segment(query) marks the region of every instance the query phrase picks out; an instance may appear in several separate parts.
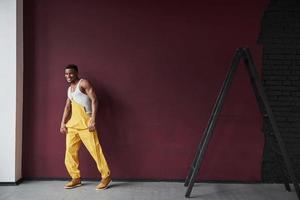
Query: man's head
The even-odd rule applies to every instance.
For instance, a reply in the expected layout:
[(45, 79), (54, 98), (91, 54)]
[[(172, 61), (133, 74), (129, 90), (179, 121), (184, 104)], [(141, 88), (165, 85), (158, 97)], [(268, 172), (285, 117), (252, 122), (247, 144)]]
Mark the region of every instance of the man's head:
[(67, 81), (67, 82), (71, 83), (77, 80), (78, 78), (78, 69), (77, 65), (73, 64), (70, 64), (66, 66), (65, 69), (65, 77)]

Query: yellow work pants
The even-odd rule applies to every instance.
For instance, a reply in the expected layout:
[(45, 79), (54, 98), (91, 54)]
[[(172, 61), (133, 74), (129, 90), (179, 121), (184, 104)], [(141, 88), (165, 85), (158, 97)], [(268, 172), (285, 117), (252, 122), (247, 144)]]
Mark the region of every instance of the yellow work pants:
[[(110, 175), (110, 171), (103, 153), (96, 131), (90, 132), (87, 127), (89, 116), (85, 113), (84, 109), (81, 105), (76, 103), (77, 102), (72, 101), (72, 114), (71, 118), (67, 124), (68, 131), (66, 135), (66, 142), (65, 165), (68, 172), (72, 178), (80, 178), (80, 172), (78, 168), (79, 164), (78, 153), (81, 143), (82, 142), (85, 146), (95, 161), (102, 178), (106, 178)], [(76, 124), (75, 128), (69, 126), (71, 126)], [(73, 123), (79, 121), (81, 123)]]

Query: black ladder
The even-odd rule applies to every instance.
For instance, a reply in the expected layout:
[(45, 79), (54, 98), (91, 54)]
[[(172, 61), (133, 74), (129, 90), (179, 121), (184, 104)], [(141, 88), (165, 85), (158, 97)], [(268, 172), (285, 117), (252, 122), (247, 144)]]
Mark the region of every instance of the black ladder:
[(224, 99), (229, 89), (233, 79), (233, 77), (239, 64), (241, 59), (243, 59), (249, 73), (251, 84), (255, 94), (261, 114), (268, 119), (271, 125), (273, 130), (272, 134), (277, 142), (280, 150), (280, 154), (282, 155), (284, 164), (278, 160), (278, 165), (282, 171), (285, 176), (284, 179), (284, 185), (286, 190), (290, 191), (291, 189), (289, 185), (289, 178), (290, 178), (294, 186), (297, 195), (299, 200), (300, 200), (300, 190), (295, 174), (294, 170), (286, 149), (285, 145), (283, 141), (270, 106), (267, 100), (267, 97), (265, 93), (249, 50), (248, 48), (238, 48), (231, 63), (231, 67), (222, 86), (221, 90), (218, 96), (209, 119), (208, 124), (205, 130), (201, 141), (198, 147), (195, 157), (191, 166), (184, 184), (187, 188), (185, 196), (186, 198), (190, 197), (191, 192), (195, 182), (196, 177), (203, 162), (203, 159), (208, 147), (209, 142), (210, 142), (217, 119), (223, 105)]

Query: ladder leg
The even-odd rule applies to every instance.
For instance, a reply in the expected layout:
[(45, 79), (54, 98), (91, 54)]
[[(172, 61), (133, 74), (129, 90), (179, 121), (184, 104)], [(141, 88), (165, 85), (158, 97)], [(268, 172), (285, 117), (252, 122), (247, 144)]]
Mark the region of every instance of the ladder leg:
[(184, 186), (188, 186), (189, 183), (195, 167), (196, 163), (197, 158), (196, 160), (196, 158), (200, 155), (199, 154), (200, 149), (198, 149), (196, 153), (196, 155), (191, 166), (189, 170), (188, 175), (185, 180)]
[[(195, 180), (200, 168), (202, 165), (204, 157), (208, 147), (208, 145), (212, 137), (213, 132), (213, 128), (209, 128), (207, 133), (206, 136), (203, 141), (203, 145), (201, 146), (200, 151), (196, 159), (194, 168), (188, 183), (188, 187), (186, 191), (185, 197), (190, 197), (191, 192), (195, 182)], [(215, 120), (212, 120), (209, 127), (212, 127), (215, 122), (216, 118), (213, 119)], [(214, 116), (217, 117), (217, 116), (218, 115)]]
[(288, 174), (292, 181), (294, 186), (299, 200), (300, 200), (300, 190), (295, 174), (292, 164), (289, 157), (285, 146), (273, 115), (271, 107), (270, 107), (263, 89), (262, 85), (260, 81), (254, 64), (249, 50), (245, 48), (243, 49), (244, 53), (244, 58), (245, 64), (250, 67), (248, 67), (250, 75), (252, 76), (255, 81), (256, 87), (260, 96), (262, 100), (270, 121), (271, 125), (273, 129), (276, 140), (278, 142), (279, 148), (282, 154), (283, 158)]
[(189, 197), (195, 182), (195, 180), (200, 168), (206, 151), (210, 140), (212, 136), (213, 130), (219, 114), (222, 108), (225, 96), (227, 93), (231, 84), (233, 77), (234, 74), (240, 61), (242, 50), (238, 49), (233, 59), (232, 64), (230, 70), (227, 75), (222, 87), (215, 104), (212, 112), (206, 129), (204, 133), (204, 136), (199, 146), (195, 157), (193, 163), (190, 168), (189, 173), (185, 181), (185, 186), (188, 186), (185, 196), (185, 197)]

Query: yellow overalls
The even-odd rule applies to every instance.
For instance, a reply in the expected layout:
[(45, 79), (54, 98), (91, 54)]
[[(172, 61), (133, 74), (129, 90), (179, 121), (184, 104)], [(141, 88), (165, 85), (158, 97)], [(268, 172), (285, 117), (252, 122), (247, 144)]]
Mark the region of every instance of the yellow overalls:
[(81, 142), (81, 140), (95, 161), (102, 178), (106, 178), (110, 175), (110, 171), (105, 158), (102, 151), (96, 131), (90, 132), (88, 128), (90, 117), (85, 111), (84, 107), (72, 100), (71, 103), (71, 108), (72, 112), (70, 120), (67, 122), (66, 127), (67, 125), (66, 144), (65, 165), (69, 174), (73, 179), (81, 177), (80, 172), (78, 168), (79, 165), (78, 152)]

